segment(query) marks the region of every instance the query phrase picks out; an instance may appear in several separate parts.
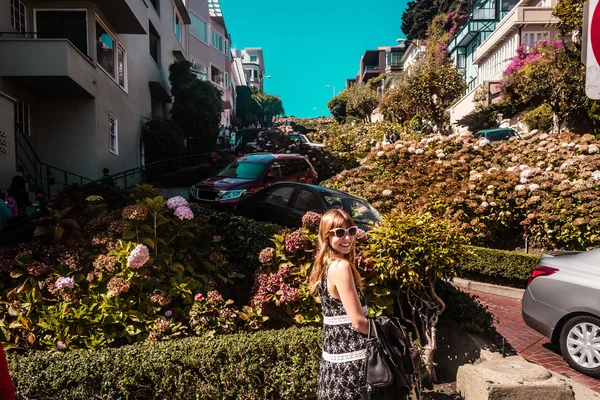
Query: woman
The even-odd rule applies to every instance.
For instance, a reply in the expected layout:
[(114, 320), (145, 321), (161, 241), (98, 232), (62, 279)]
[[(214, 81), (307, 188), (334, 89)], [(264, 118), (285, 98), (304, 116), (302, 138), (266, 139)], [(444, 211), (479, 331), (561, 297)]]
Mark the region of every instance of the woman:
[(15, 389), (9, 374), (7, 362), (3, 347), (0, 343), (0, 399), (5, 400), (15, 400)]
[(17, 175), (12, 179), (10, 188), (6, 192), (16, 201), (17, 211), (16, 215), (13, 211), (13, 216), (16, 217), (22, 215), (25, 211), (27, 206), (32, 205), (29, 201), (29, 195), (26, 189), (25, 181), (23, 176)]
[(363, 293), (359, 290), (363, 287), (359, 273), (354, 264), (355, 256), (355, 239), (358, 229), (349, 215), (341, 209), (334, 209), (327, 212), (322, 218), (319, 229), (319, 248), (309, 280), (310, 289), (313, 295), (319, 294), (321, 301), (324, 319), (323, 340), (323, 355), (321, 363), (318, 396), (319, 400), (362, 400), (361, 387), (365, 386), (365, 370), (366, 342), (364, 337), (368, 332), (367, 310)]

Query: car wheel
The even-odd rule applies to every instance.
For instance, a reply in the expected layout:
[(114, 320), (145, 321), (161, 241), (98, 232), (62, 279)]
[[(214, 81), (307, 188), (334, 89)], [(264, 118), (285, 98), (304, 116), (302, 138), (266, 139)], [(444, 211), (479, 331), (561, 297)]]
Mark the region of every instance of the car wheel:
[(560, 347), (563, 356), (572, 368), (582, 373), (596, 378), (600, 378), (600, 319), (592, 316), (577, 316), (567, 321), (561, 331), (560, 340)]

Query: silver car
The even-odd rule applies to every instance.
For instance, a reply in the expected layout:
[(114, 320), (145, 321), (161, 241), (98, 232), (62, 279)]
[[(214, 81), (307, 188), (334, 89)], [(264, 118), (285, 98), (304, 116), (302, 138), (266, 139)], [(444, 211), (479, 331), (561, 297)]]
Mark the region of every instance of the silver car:
[(600, 248), (586, 252), (551, 254), (543, 255), (539, 267), (533, 271), (522, 301), (522, 316), (527, 325), (546, 336), (555, 344), (559, 344), (563, 356), (572, 368), (592, 377), (600, 378)]

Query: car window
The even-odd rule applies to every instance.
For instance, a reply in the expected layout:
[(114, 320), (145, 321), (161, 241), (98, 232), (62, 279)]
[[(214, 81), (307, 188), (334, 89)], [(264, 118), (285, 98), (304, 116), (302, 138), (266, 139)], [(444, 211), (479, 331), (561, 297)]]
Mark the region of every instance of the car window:
[(263, 200), (267, 203), (274, 204), (282, 206), (287, 206), (294, 190), (295, 189), (292, 187), (287, 186), (273, 189), (268, 191)]
[(308, 143), (308, 142), (305, 137), (304, 137), (301, 135), (290, 135), (291, 139), (292, 139), (297, 142), (304, 143)]
[(506, 140), (511, 137), (511, 131), (509, 130), (503, 130), (499, 131), (489, 132), (487, 135), (487, 139), (491, 141), (495, 141)]
[(309, 166), (307, 162), (303, 159), (287, 159), (282, 162), (282, 167), (281, 171), (284, 176), (289, 176), (304, 172), (309, 170)]
[(293, 208), (305, 212), (310, 211), (323, 212), (322, 205), (317, 195), (310, 190), (302, 189), (297, 196), (293, 205)]
[(244, 161), (234, 161), (222, 170), (218, 175), (219, 177), (223, 177), (245, 179), (256, 179), (260, 177), (264, 171), (265, 167), (265, 163), (259, 163)]
[(355, 222), (362, 223), (376, 222), (381, 220), (381, 215), (370, 205), (362, 200), (338, 196), (326, 195), (324, 197), (330, 209), (337, 208), (341, 208), (351, 215)]
[(281, 162), (275, 162), (269, 167), (268, 174), (273, 174), (276, 178), (280, 178), (286, 175), (283, 175), (282, 164)]

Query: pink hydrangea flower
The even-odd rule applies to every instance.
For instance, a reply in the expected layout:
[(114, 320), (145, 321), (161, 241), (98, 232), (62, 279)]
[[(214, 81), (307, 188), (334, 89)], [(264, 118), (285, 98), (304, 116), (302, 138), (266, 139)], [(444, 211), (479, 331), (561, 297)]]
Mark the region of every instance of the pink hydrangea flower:
[(57, 289), (62, 290), (66, 288), (73, 288), (75, 283), (73, 278), (67, 277), (60, 277), (56, 280), (55, 285)]
[(135, 248), (130, 254), (127, 260), (127, 262), (130, 267), (135, 269), (140, 268), (148, 261), (150, 257), (148, 248), (144, 245), (138, 244)]
[(194, 218), (194, 215), (191, 209), (187, 207), (181, 206), (175, 210), (174, 215), (181, 220), (190, 220)]
[(175, 210), (179, 208), (180, 207), (189, 207), (187, 200), (180, 196), (176, 196), (171, 198), (167, 201), (167, 207), (170, 209)]
[(204, 297), (205, 296), (201, 293), (197, 293), (194, 297), (194, 300), (197, 301), (202, 300)]
[(302, 222), (303, 226), (308, 228), (313, 227), (318, 227), (320, 223), (321, 219), (321, 216), (317, 213), (308, 211), (302, 218)]

